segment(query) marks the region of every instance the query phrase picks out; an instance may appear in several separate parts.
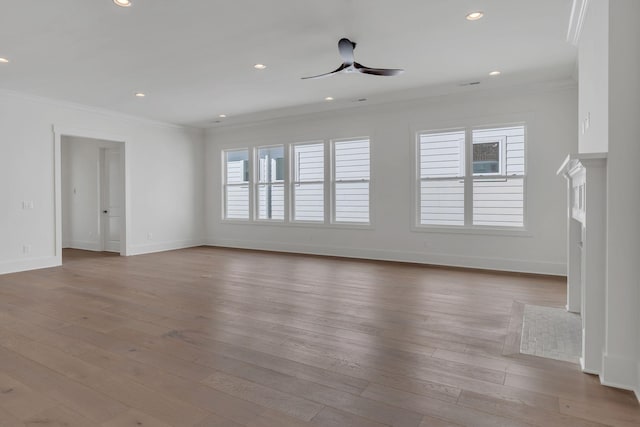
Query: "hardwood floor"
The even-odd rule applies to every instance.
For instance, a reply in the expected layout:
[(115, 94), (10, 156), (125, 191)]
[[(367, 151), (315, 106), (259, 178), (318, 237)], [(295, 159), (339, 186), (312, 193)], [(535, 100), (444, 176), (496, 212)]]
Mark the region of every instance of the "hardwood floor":
[(71, 250), (65, 252), (64, 267), (0, 276), (0, 426), (205, 426), (209, 427), (388, 426), (410, 427), (473, 426), (640, 426), (640, 408), (632, 393), (600, 386), (596, 377), (581, 373), (577, 365), (514, 354), (518, 317), (524, 303), (561, 307), (566, 300), (564, 279), (436, 268), (424, 266), (211, 248), (195, 248), (128, 258)]

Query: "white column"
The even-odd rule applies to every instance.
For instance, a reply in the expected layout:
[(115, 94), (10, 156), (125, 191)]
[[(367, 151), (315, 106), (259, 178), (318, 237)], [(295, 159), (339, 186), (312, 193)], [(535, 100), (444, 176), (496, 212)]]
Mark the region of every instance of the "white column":
[(609, 2), (609, 141), (607, 235), (606, 322), (606, 344), (603, 365), (602, 383), (623, 388), (639, 390), (640, 336), (640, 132), (640, 27), (637, 22), (640, 11), (640, 2), (636, 0), (617, 0)]

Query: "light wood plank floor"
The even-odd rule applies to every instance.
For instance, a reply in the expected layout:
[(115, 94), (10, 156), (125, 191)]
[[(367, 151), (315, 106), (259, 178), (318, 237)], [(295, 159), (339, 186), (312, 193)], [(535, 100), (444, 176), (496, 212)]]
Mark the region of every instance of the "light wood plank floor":
[(513, 354), (522, 303), (562, 307), (565, 300), (564, 279), (458, 270), (422, 266), (211, 248), (197, 248), (128, 258), (71, 250), (65, 252), (64, 267), (0, 276), (0, 426), (203, 426), (216, 427), (381, 426), (418, 427), (435, 426), (640, 426), (640, 409), (632, 393), (601, 386), (595, 377), (580, 373), (577, 365)]

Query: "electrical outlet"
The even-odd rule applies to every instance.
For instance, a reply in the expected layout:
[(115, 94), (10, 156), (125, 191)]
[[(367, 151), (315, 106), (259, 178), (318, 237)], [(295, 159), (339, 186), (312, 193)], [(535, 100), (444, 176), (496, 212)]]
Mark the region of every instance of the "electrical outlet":
[(27, 245), (23, 245), (23, 254), (25, 254), (26, 255), (31, 253), (31, 245), (25, 244)]
[(149, 232), (147, 236), (148, 241), (149, 240), (153, 240), (153, 233)]
[(32, 201), (23, 201), (22, 204), (22, 209), (25, 210), (29, 210), (34, 208), (34, 202)]

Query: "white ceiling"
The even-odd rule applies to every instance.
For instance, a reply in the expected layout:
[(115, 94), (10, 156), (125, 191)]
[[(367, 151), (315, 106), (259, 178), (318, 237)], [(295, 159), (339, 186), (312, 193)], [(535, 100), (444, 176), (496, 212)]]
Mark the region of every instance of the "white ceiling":
[[(3, 0), (0, 15), (0, 56), (11, 60), (10, 64), (0, 64), (0, 88), (88, 105), (173, 123), (208, 126), (222, 113), (229, 115), (225, 123), (351, 106), (356, 98), (368, 98), (370, 103), (432, 90), (457, 91), (461, 82), (481, 81), (483, 87), (569, 77), (574, 71), (577, 50), (565, 40), (572, 0), (243, 0), (225, 1), (203, 0), (134, 0), (131, 8), (116, 7), (111, 0)], [(343, 74), (319, 80), (301, 80), (300, 77), (331, 71), (340, 64), (336, 42), (343, 36), (357, 42), (356, 61), (371, 67), (406, 68), (406, 74), (396, 77)], [(465, 20), (466, 13), (483, 9), (486, 17), (473, 23)], [(500, 77), (488, 78), (488, 73), (496, 68), (504, 73)], [(269, 66), (265, 71), (256, 71), (252, 65), (260, 62)], [(330, 105), (322, 100), (330, 95), (337, 99)], [(144, 99), (132, 96), (138, 90), (147, 94)], [(464, 90), (477, 90), (477, 85)]]

